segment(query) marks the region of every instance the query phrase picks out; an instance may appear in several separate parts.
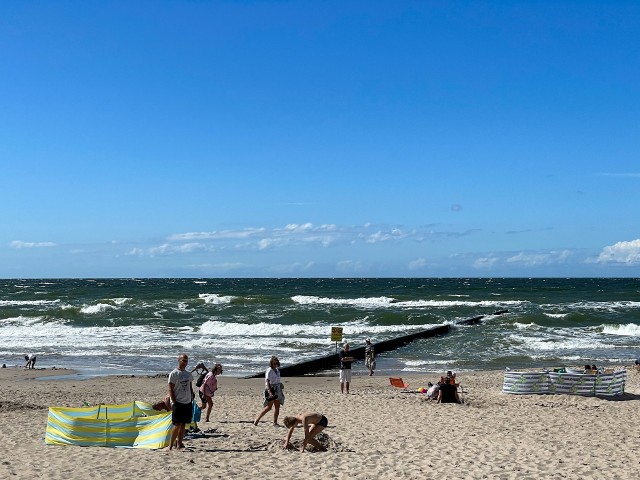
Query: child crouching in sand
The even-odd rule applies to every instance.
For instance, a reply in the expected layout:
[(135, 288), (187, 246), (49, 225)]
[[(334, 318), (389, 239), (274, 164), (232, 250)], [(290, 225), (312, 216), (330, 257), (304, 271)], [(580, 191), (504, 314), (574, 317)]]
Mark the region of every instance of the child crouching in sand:
[(317, 413), (305, 413), (294, 416), (288, 416), (284, 418), (284, 424), (289, 430), (287, 434), (283, 448), (286, 449), (292, 448), (290, 441), (293, 431), (298, 425), (302, 425), (304, 432), (304, 439), (299, 452), (304, 452), (307, 444), (309, 443), (317, 449), (321, 451), (326, 451), (326, 448), (319, 443), (315, 437), (328, 425), (328, 420), (323, 414), (315, 412)]

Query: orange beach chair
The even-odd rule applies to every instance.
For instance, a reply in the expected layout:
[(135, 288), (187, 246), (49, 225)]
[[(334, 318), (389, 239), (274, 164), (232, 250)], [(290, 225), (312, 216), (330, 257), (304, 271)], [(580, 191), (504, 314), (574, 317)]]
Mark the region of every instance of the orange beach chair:
[(389, 377), (390, 382), (391, 386), (405, 390), (409, 387), (409, 385), (404, 383), (404, 381), (399, 377)]

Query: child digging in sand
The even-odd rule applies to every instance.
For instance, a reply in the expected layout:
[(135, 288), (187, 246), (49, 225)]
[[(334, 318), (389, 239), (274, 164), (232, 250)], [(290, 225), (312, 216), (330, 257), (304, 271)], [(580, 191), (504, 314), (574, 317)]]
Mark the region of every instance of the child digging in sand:
[(286, 449), (292, 448), (290, 441), (293, 431), (298, 425), (302, 425), (304, 432), (304, 439), (300, 448), (300, 452), (304, 452), (307, 444), (309, 443), (315, 447), (318, 451), (326, 451), (325, 447), (319, 443), (315, 437), (328, 425), (328, 420), (323, 414), (315, 412), (317, 413), (305, 413), (294, 416), (288, 416), (284, 418), (284, 424), (289, 430), (287, 434), (283, 448)]

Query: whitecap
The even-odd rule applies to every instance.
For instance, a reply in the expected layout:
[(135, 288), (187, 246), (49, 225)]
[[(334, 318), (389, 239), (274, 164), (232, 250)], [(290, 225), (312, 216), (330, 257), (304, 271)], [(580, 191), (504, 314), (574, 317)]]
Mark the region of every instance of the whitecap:
[(516, 329), (521, 330), (536, 330), (540, 329), (540, 326), (533, 322), (527, 324), (518, 322), (515, 322), (513, 325)]
[(61, 302), (57, 299), (55, 300), (0, 300), (0, 306), (36, 306), (51, 305)]
[(634, 323), (621, 325), (617, 324), (602, 325), (602, 334), (625, 336), (632, 336), (636, 337), (640, 336), (640, 325), (635, 324)]
[(223, 296), (216, 294), (208, 294), (199, 294), (199, 298), (203, 300), (207, 304), (229, 304), (237, 297), (231, 296)]
[(83, 306), (80, 310), (81, 313), (92, 315), (93, 314), (97, 314), (105, 311), (109, 309), (115, 309), (116, 307), (109, 304), (99, 303), (95, 305), (87, 305)]

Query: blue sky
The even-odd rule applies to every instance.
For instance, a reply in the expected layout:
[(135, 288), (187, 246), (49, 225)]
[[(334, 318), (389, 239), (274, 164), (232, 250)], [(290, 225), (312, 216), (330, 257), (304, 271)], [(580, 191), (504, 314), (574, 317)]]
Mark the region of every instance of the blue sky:
[(0, 277), (328, 277), (640, 276), (640, 6), (639, 2), (253, 1), (44, 1), (1, 2), (0, 8)]

